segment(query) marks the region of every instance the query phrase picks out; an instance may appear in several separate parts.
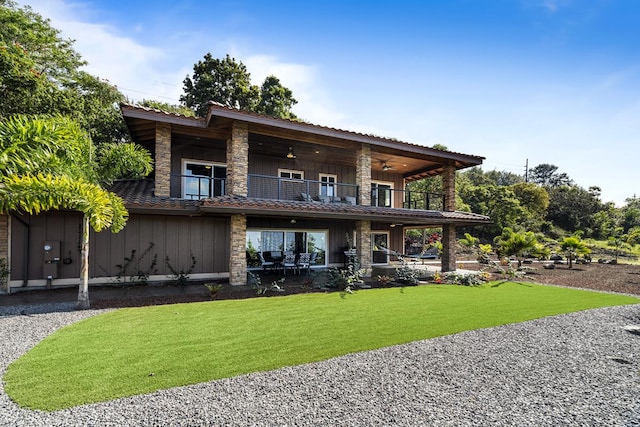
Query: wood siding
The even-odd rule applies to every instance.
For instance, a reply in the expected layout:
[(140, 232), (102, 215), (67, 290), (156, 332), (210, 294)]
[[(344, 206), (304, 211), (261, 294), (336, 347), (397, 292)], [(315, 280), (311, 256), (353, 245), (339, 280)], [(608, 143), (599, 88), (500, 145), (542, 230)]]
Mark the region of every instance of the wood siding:
[[(155, 255), (157, 254), (157, 265), (151, 274), (168, 275), (172, 274), (165, 264), (166, 256), (175, 270), (189, 269), (191, 262), (191, 252), (196, 257), (196, 265), (192, 273), (222, 273), (228, 271), (229, 248), (227, 243), (229, 236), (229, 219), (217, 217), (192, 217), (136, 215), (132, 214), (124, 230), (116, 234), (106, 231), (99, 233), (92, 232), (90, 240), (90, 277), (115, 277), (120, 269), (116, 266), (125, 264), (125, 257), (131, 258), (131, 251), (136, 250), (135, 260), (129, 268), (130, 273), (148, 269)], [(70, 279), (79, 277), (80, 257), (80, 229), (81, 215), (74, 212), (61, 212), (53, 211), (30, 217), (19, 217), (29, 225), (30, 244), (29, 249), (29, 280), (44, 279), (43, 273), (44, 257), (43, 245), (46, 240), (56, 240), (61, 242), (61, 258), (70, 258), (71, 264), (59, 263), (59, 279)], [(24, 280), (24, 255), (26, 248), (26, 227), (18, 220), (12, 222), (12, 280)], [(147, 255), (142, 256), (148, 250)]]

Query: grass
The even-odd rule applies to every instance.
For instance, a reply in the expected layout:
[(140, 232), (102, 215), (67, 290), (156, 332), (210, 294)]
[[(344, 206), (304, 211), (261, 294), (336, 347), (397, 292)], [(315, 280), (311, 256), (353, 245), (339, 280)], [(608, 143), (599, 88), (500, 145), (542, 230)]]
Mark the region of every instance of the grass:
[(117, 310), (87, 319), (57, 331), (9, 366), (4, 378), (6, 392), (21, 406), (34, 409), (53, 410), (249, 373), (322, 360), (341, 355), (476, 329), (524, 321), (545, 316), (607, 306), (638, 303), (639, 298), (539, 285), (509, 283), (493, 284), (476, 287), (438, 285), (361, 291), (354, 295), (316, 294), (158, 306)]

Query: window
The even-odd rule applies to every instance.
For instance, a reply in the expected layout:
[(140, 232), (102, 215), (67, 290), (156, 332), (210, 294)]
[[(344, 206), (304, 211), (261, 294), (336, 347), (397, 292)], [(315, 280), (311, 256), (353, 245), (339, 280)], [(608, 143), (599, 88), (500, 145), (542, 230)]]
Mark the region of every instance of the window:
[(279, 177), (282, 178), (290, 179), (295, 180), (300, 180), (304, 179), (304, 173), (303, 171), (293, 170), (283, 169), (279, 169), (278, 172)]
[(379, 207), (392, 207), (392, 197), (393, 183), (389, 182), (371, 182), (371, 205)]
[(337, 196), (337, 187), (336, 189), (337, 176), (329, 174), (319, 174), (319, 179), (320, 183), (319, 194), (322, 196)]
[(314, 258), (314, 265), (319, 266), (326, 266), (327, 235), (328, 231), (306, 230), (263, 230), (248, 230), (246, 234), (246, 242), (247, 260), (249, 268), (259, 267), (258, 257), (257, 252), (283, 251), (288, 251), (296, 253), (301, 253), (306, 252), (311, 254), (315, 253)]
[(225, 194), (226, 165), (207, 162), (187, 160), (183, 160), (182, 180), (183, 198), (194, 200), (213, 197), (220, 196)]
[(387, 232), (375, 232), (371, 234), (371, 245), (372, 255), (372, 264), (388, 264), (389, 251), (388, 247), (389, 235)]

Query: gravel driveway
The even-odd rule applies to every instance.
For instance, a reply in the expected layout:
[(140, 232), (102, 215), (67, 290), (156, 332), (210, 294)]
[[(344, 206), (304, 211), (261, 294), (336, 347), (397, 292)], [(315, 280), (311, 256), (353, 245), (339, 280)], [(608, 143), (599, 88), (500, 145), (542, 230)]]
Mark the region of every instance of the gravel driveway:
[[(626, 324), (640, 324), (640, 305), (592, 310), (464, 333), (335, 358), (327, 361), (173, 389), (50, 413), (19, 409), (0, 389), (0, 426), (197, 426), (201, 425), (376, 426), (388, 425), (485, 426), (640, 426), (640, 337), (621, 329)], [(21, 311), (21, 307), (0, 308), (0, 373), (4, 373), (7, 365), (56, 329), (101, 311), (51, 312), (43, 314), (11, 315)], [(46, 311), (67, 307), (41, 307)]]

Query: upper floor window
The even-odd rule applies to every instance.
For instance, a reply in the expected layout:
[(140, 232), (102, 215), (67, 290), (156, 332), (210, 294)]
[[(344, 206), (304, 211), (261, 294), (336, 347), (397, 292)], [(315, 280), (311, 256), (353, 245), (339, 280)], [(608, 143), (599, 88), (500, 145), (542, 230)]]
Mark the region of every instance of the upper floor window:
[(337, 190), (336, 186), (337, 180), (337, 175), (328, 174), (324, 174), (320, 173), (319, 176), (320, 186), (319, 191), (319, 195), (324, 196), (337, 196)]
[(182, 173), (183, 177), (182, 188), (183, 198), (190, 199), (201, 199), (225, 195), (226, 165), (209, 162), (186, 160), (182, 160)]
[(291, 179), (300, 180), (304, 179), (304, 171), (294, 170), (283, 169), (279, 169), (278, 171), (278, 175), (280, 178)]
[(379, 207), (392, 207), (392, 197), (393, 183), (389, 182), (371, 181), (371, 205)]

